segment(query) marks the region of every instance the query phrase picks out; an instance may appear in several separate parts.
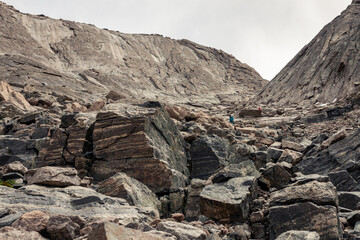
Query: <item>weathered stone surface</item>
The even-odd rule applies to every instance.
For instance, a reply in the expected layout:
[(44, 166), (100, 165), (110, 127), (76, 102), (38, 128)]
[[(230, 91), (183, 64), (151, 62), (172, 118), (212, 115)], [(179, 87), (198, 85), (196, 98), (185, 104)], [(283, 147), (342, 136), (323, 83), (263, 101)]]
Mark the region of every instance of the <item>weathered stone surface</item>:
[(209, 177), (219, 169), (225, 166), (228, 158), (230, 146), (228, 141), (215, 135), (209, 136), (200, 136), (199, 138), (192, 142), (190, 151), (191, 157), (191, 177), (194, 178), (206, 179)]
[(130, 206), (124, 199), (111, 197), (98, 193), (94, 190), (82, 187), (74, 186), (63, 188), (52, 188), (36, 185), (29, 185), (16, 189), (0, 186), (0, 208), (9, 209), (14, 212), (28, 212), (36, 210), (43, 211), (49, 211), (50, 213), (71, 216), (77, 215), (87, 219), (100, 219), (109, 217), (117, 219), (121, 223), (126, 225), (130, 222), (141, 222), (148, 223), (158, 218), (158, 213), (152, 209), (139, 207)]
[(293, 231), (288, 231), (284, 233), (283, 233), (276, 238), (276, 240), (314, 240), (320, 240), (320, 236), (315, 232), (305, 231), (301, 231), (291, 230)]
[(245, 221), (248, 217), (250, 209), (249, 205), (250, 201), (255, 198), (257, 194), (256, 190), (257, 182), (254, 177), (248, 176), (250, 177), (245, 177), (233, 178), (224, 183), (219, 183), (208, 185), (203, 189), (200, 195), (200, 201), (201, 213), (206, 216), (213, 219), (218, 220), (229, 218), (234, 221)]
[(185, 208), (185, 214), (186, 218), (188, 221), (197, 220), (198, 216), (202, 215), (201, 214), (200, 207), (200, 195), (202, 190), (205, 186), (206, 185), (206, 181), (205, 180), (197, 179), (192, 179), (188, 192), (187, 200)]
[(336, 190), (334, 186), (329, 182), (325, 182), (327, 183), (321, 182), (313, 181), (308, 183), (301, 185), (290, 186), (283, 189), (275, 192), (271, 194), (270, 201), (271, 206), (278, 205), (290, 204), (298, 202), (303, 202), (307, 201), (312, 202), (319, 205), (327, 205), (338, 206), (338, 200)]
[(11, 172), (15, 173), (19, 173), (23, 175), (29, 170), (20, 162), (18, 161), (14, 161), (16, 162), (9, 163), (5, 165), (0, 167), (0, 171), (2, 174), (11, 173)]
[(17, 161), (24, 165), (27, 168), (31, 168), (33, 165), (35, 161), (36, 157), (36, 150), (27, 148), (27, 141), (24, 139), (20, 139), (4, 135), (6, 136), (0, 136), (0, 165), (4, 165), (7, 164)]
[(293, 165), (294, 165), (301, 161), (301, 160), (303, 156), (300, 152), (295, 151), (286, 149), (282, 154), (278, 160), (280, 162), (284, 161), (292, 164)]
[(17, 229), (10, 227), (5, 227), (0, 229), (0, 239), (13, 240), (46, 240), (46, 238), (44, 238), (37, 232), (33, 231), (29, 231)]
[(340, 239), (341, 235), (340, 228), (338, 220), (337, 211), (336, 207), (327, 205), (323, 206), (318, 206), (312, 203), (308, 202), (302, 202), (284, 206), (279, 206), (271, 207), (269, 212), (270, 234), (270, 239), (275, 239), (283, 233), (292, 230), (296, 229), (297, 230), (314, 231), (318, 233), (321, 239), (336, 240)]
[(206, 234), (202, 229), (186, 224), (177, 222), (167, 221), (165, 222), (160, 222), (157, 227), (158, 230), (161, 231), (167, 232), (177, 237), (177, 239), (192, 240), (205, 240), (206, 238)]
[(123, 198), (127, 200), (130, 205), (137, 206), (150, 207), (156, 210), (158, 210), (160, 206), (160, 202), (158, 201), (157, 197), (147, 186), (140, 182), (128, 176), (124, 173), (117, 173), (117, 174), (107, 179), (100, 183), (96, 190), (101, 193), (108, 196)]
[(282, 143), (282, 148), (284, 149), (288, 149), (293, 150), (299, 152), (305, 151), (306, 147), (298, 143), (290, 141), (283, 140)]
[(40, 232), (44, 233), (46, 229), (46, 226), (48, 222), (50, 217), (47, 213), (40, 211), (31, 211), (33, 212), (28, 212), (24, 214), (11, 225), (11, 227), (13, 227), (17, 229), (23, 229), (21, 230)]
[(360, 191), (360, 187), (359, 183), (355, 181), (353, 177), (345, 170), (341, 170), (343, 171), (332, 172), (328, 174), (329, 177), (334, 186), (336, 187), (337, 191)]
[(359, 210), (360, 208), (360, 192), (342, 192), (340, 191), (338, 192), (339, 206), (342, 207), (353, 210)]
[(47, 166), (42, 168), (32, 169), (26, 172), (25, 178), (29, 184), (36, 184), (50, 186), (62, 187), (71, 186), (76, 185), (74, 186), (79, 186), (81, 181), (77, 174), (76, 169), (71, 168), (67, 168)]
[(141, 116), (123, 117), (111, 112), (99, 113), (95, 124), (93, 136), (93, 148), (96, 159), (91, 168), (91, 173), (95, 180), (103, 180), (121, 171), (145, 184), (155, 192), (160, 192), (173, 187), (184, 187), (186, 179), (189, 173), (185, 151), (185, 143), (175, 125), (166, 112), (161, 108), (146, 109), (147, 114)]
[(335, 134), (331, 136), (323, 142), (321, 144), (321, 148), (324, 149), (328, 147), (332, 144), (346, 137), (346, 132), (345, 130), (341, 130), (335, 133)]
[(0, 102), (2, 102), (4, 101), (9, 103), (23, 110), (29, 111), (34, 110), (33, 108), (24, 97), (22, 94), (15, 91), (13, 89), (8, 83), (4, 81), (0, 81)]
[(240, 177), (251, 176), (259, 177), (260, 175), (259, 171), (256, 169), (255, 165), (251, 160), (247, 160), (238, 164), (230, 164), (222, 169), (218, 171), (212, 176), (208, 179), (211, 179), (213, 183), (216, 183), (225, 182), (232, 178)]
[(77, 236), (80, 234), (80, 226), (72, 221), (69, 217), (61, 215), (57, 215), (55, 216), (51, 216), (48, 221), (46, 226), (46, 230), (49, 235), (50, 235), (51, 239), (58, 240), (72, 240)]
[(144, 233), (138, 230), (127, 228), (126, 228), (115, 223), (109, 222), (105, 222), (98, 224), (89, 234), (87, 240), (116, 240), (120, 239), (145, 240), (161, 240), (164, 238), (159, 237), (154, 234), (148, 233)]
[(317, 102), (322, 103), (327, 103), (348, 98), (359, 91), (354, 84), (357, 81), (360, 74), (360, 66), (359, 62), (353, 64), (353, 59), (360, 59), (360, 52), (356, 45), (360, 39), (359, 33), (356, 29), (360, 22), (358, 15), (360, 11), (360, 5), (351, 3), (345, 11), (322, 29), (317, 36), (298, 53), (281, 71), (251, 102), (258, 104), (262, 103), (284, 105), (306, 103), (313, 104)]
[(264, 170), (261, 174), (261, 176), (258, 180), (264, 183), (270, 188), (275, 188), (280, 189), (287, 185), (290, 181), (291, 180), (291, 176), (288, 171), (287, 171), (279, 164), (272, 164)]

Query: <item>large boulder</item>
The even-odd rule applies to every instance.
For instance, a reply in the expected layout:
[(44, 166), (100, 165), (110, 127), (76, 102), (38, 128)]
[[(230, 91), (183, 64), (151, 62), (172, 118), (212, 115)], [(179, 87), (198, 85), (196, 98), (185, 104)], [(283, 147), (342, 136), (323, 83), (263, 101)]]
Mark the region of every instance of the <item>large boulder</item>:
[(334, 240), (338, 240), (341, 238), (341, 234), (336, 207), (328, 205), (320, 206), (310, 202), (302, 202), (288, 205), (271, 207), (269, 211), (269, 221), (270, 239), (273, 240), (285, 232), (296, 229), (297, 230), (314, 231), (319, 234), (321, 239)]
[(216, 135), (212, 135), (208, 136), (200, 136), (196, 140), (192, 142), (190, 151), (191, 157), (191, 177), (193, 178), (206, 179), (218, 170), (226, 165), (229, 155), (230, 149), (230, 145), (228, 141)]
[(46, 230), (49, 235), (50, 235), (51, 239), (58, 240), (73, 240), (74, 238), (80, 234), (80, 226), (76, 223), (72, 221), (69, 217), (61, 215), (54, 215), (56, 216), (51, 216), (48, 222), (47, 223)]
[(342, 171), (337, 171), (329, 173), (328, 175), (330, 180), (333, 184), (336, 187), (337, 191), (360, 191), (360, 186), (358, 182), (345, 170), (340, 170)]
[(156, 193), (168, 190), (172, 187), (184, 187), (189, 175), (185, 150), (185, 143), (176, 126), (167, 113), (163, 108), (144, 108), (136, 112), (121, 116), (113, 112), (102, 112), (97, 115), (92, 138), (93, 140), (93, 151), (95, 159), (91, 169), (91, 174), (95, 181), (100, 181), (112, 176), (118, 172), (123, 172), (145, 184)]
[(127, 200), (129, 204), (135, 206), (150, 207), (156, 210), (159, 210), (160, 203), (157, 198), (157, 197), (147, 186), (140, 182), (135, 179), (128, 176), (124, 173), (117, 173), (117, 174), (101, 182), (98, 186), (96, 190), (101, 193), (108, 196), (123, 198)]
[(225, 182), (208, 185), (203, 189), (200, 195), (200, 201), (201, 213), (206, 216), (213, 219), (217, 220), (226, 219), (230, 218), (233, 221), (239, 221), (243, 222), (247, 219), (250, 212), (250, 207), (249, 205), (252, 200), (256, 198), (257, 194), (256, 190), (257, 184), (256, 178), (252, 176), (245, 177), (233, 178)]
[(342, 207), (353, 210), (359, 210), (360, 208), (360, 192), (340, 192), (342, 191), (338, 192), (339, 204), (340, 207)]
[(63, 187), (70, 186), (80, 186), (81, 180), (77, 174), (77, 170), (73, 168), (65, 168), (59, 167), (48, 166), (39, 168), (35, 169), (32, 169), (26, 172), (25, 178), (29, 184), (35, 184), (49, 186)]

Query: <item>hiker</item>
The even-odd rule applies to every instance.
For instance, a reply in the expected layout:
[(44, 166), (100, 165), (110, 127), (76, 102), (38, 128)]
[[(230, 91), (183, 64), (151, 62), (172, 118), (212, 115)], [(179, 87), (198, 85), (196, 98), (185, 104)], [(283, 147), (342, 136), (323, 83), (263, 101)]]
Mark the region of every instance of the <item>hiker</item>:
[(229, 118), (230, 122), (230, 123), (234, 124), (234, 118), (231, 114), (230, 116), (230, 120)]

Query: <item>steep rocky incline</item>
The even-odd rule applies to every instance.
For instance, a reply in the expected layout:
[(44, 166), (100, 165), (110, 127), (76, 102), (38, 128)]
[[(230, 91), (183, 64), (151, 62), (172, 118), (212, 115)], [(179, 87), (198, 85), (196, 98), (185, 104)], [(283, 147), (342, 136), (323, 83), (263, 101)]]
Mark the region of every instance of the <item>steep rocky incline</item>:
[(272, 103), (284, 105), (291, 103), (324, 103), (343, 100), (349, 100), (360, 91), (360, 6), (359, 0), (354, 2), (340, 15), (322, 29), (318, 35), (295, 56), (282, 70), (254, 99), (255, 102), (267, 104)]
[(176, 40), (159, 35), (127, 34), (98, 28), (92, 25), (84, 24), (63, 20), (56, 20), (40, 15), (36, 16), (21, 13), (12, 7), (0, 2), (0, 18), (2, 23), (0, 27), (0, 77), (21, 90), (26, 85), (34, 86), (39, 91), (46, 92), (56, 97), (65, 95), (78, 100), (82, 103), (91, 102), (106, 96), (111, 89), (119, 93), (119, 97), (131, 102), (136, 102), (140, 99), (146, 99), (205, 105), (218, 104), (231, 98), (232, 101), (246, 99), (260, 89), (266, 82), (254, 69), (222, 51), (200, 45), (187, 40)]

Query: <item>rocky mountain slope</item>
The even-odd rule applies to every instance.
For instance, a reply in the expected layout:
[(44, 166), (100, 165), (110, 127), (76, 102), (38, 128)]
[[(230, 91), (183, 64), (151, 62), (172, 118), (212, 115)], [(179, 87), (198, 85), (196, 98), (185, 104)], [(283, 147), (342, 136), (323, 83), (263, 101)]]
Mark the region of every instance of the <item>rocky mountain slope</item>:
[[(185, 41), (176, 41), (158, 36), (125, 35), (97, 29), (88, 25), (54, 20), (41, 16), (23, 15), (2, 3), (0, 17), (9, 24), (1, 24), (2, 38), (9, 48), (0, 45), (3, 52), (1, 66), (4, 81), (0, 81), (0, 239), (13, 240), (120, 240), (124, 239), (145, 240), (269, 240), (301, 239), (318, 240), (360, 239), (360, 98), (353, 98), (351, 104), (315, 104), (312, 108), (302, 105), (258, 109), (245, 109), (230, 123), (228, 117), (217, 113), (222, 110), (232, 110), (227, 104), (227, 97), (234, 97), (231, 89), (222, 96), (214, 86), (200, 84), (202, 71), (209, 82), (230, 86), (237, 86), (241, 90), (255, 88), (262, 80), (251, 82), (241, 80), (248, 68), (226, 54), (219, 58), (221, 52)], [(122, 61), (107, 53), (114, 42), (95, 51), (92, 44), (105, 37), (125, 46), (130, 51)], [(162, 66), (171, 73), (167, 79), (169, 86), (160, 81), (161, 70), (149, 83), (146, 76)], [(173, 44), (172, 53), (162, 62), (153, 60), (165, 53), (164, 42)], [(227, 78), (214, 78), (227, 72), (234, 78), (227, 84), (221, 83)], [(183, 86), (170, 85), (176, 78), (181, 79)], [(167, 102), (152, 101), (154, 94)], [(200, 65), (197, 71), (191, 73), (190, 66)], [(109, 56), (109, 64), (105, 63), (103, 56)], [(212, 90), (204, 97), (205, 88)], [(156, 38), (158, 42), (144, 42)], [(129, 76), (121, 80), (115, 76)], [(350, 63), (349, 69), (358, 63)], [(87, 70), (92, 66), (98, 70)], [(210, 100), (215, 94), (218, 98)]]
[(353, 1), (345, 11), (322, 29), (316, 37), (300, 51), (262, 91), (261, 90), (252, 101), (265, 104), (276, 104), (285, 106), (292, 103), (313, 104), (317, 102), (322, 103), (329, 103), (336, 101), (349, 100), (360, 91), (360, 5), (357, 1)]
[(187, 40), (176, 40), (158, 35), (128, 34), (97, 28), (92, 25), (84, 24), (63, 20), (55, 20), (42, 15), (38, 16), (20, 13), (12, 7), (0, 2), (0, 17), (2, 23), (0, 27), (0, 77), (14, 86), (22, 88), (27, 85), (35, 87), (39, 91), (58, 98), (65, 96), (79, 102), (84, 105), (103, 98), (112, 90), (118, 93), (117, 98), (129, 102), (137, 102), (147, 100), (156, 100), (175, 103), (207, 105), (225, 103), (230, 97), (232, 101), (238, 101), (249, 98), (266, 83), (254, 69), (222, 51), (200, 45)]

